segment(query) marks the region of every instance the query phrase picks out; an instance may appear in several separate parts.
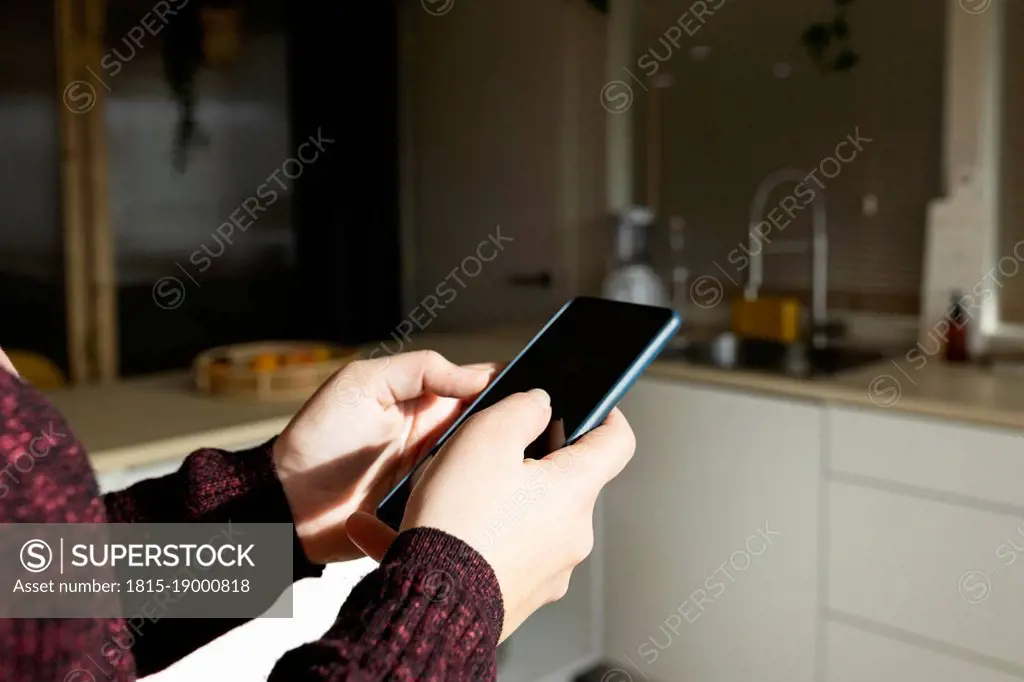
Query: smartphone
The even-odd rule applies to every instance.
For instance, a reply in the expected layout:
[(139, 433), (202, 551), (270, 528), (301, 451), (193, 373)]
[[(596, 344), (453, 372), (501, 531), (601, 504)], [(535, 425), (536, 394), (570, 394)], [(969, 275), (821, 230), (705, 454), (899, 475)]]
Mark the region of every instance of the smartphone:
[(551, 397), (552, 419), (547, 429), (525, 451), (525, 457), (537, 459), (574, 442), (603, 421), (644, 370), (657, 356), (677, 331), (681, 323), (679, 316), (671, 309), (588, 297), (578, 297), (565, 304), (461, 415), (413, 469), (385, 498), (377, 509), (377, 517), (395, 530), (399, 528), (407, 502), (418, 474), (468, 417), (515, 393), (542, 387)]

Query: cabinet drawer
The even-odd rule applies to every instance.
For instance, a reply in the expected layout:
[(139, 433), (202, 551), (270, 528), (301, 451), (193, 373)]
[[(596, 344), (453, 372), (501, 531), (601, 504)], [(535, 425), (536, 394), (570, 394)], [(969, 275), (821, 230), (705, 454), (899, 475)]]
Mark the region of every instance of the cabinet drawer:
[(1024, 505), (1024, 432), (944, 422), (939, 420), (893, 413), (834, 407), (829, 409), (828, 440), (830, 467), (832, 471), (853, 474), (1005, 504)]
[(1020, 678), (1000, 671), (981, 666), (973, 662), (865, 632), (839, 623), (831, 622), (826, 625), (826, 647), (825, 682), (1019, 682)]
[(835, 482), (827, 489), (829, 522), (827, 577), (827, 605), (831, 610), (851, 615), (1021, 667), (1024, 673), (1024, 648), (1021, 644), (1024, 627), (1024, 519)]
[[(814, 679), (815, 626), (818, 610), (818, 518), (822, 413), (816, 405), (660, 379), (642, 379), (621, 404), (637, 435), (637, 452), (631, 464), (605, 491), (605, 543), (603, 548), (604, 654), (640, 669), (634, 680), (809, 682)], [(631, 679), (609, 673), (607, 680)]]

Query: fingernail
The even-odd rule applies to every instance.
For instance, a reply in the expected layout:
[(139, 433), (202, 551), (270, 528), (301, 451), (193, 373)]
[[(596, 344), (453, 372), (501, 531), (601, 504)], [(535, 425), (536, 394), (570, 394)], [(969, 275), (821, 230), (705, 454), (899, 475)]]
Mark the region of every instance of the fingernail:
[(549, 394), (542, 389), (534, 389), (528, 392), (528, 394), (535, 402), (543, 408), (547, 408), (550, 407), (551, 401)]

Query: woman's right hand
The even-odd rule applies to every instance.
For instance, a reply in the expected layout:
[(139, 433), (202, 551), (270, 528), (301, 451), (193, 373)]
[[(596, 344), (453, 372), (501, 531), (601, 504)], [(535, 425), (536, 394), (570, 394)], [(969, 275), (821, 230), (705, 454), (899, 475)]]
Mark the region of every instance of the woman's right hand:
[[(550, 400), (544, 391), (535, 390), (511, 396), (471, 417), (429, 465), (410, 498), (401, 527), (403, 531), (420, 527), (437, 528), (457, 537), (479, 551), (494, 570), (503, 595), (505, 618), (501, 639), (508, 637), (533, 611), (565, 595), (572, 570), (590, 554), (593, 546), (593, 511), (600, 490), (622, 470), (634, 453), (635, 437), (622, 413), (615, 409), (604, 423), (573, 444), (538, 460), (524, 459), (524, 449), (547, 429), (551, 416)], [(368, 514), (351, 517), (347, 529), (352, 540), (378, 561), (395, 534)]]
[(15, 376), (19, 376), (17, 371), (7, 356), (4, 352), (2, 348), (0, 348), (0, 370), (6, 371)]

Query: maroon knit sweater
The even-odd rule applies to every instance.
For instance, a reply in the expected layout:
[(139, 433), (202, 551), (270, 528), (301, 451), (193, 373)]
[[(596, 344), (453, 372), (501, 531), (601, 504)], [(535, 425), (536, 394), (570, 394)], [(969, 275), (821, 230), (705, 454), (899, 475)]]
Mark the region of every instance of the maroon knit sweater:
[[(438, 530), (420, 529), (400, 534), (380, 566), (353, 589), (333, 626), (317, 641), (288, 652), (276, 665), (268, 682), (415, 680), (495, 680), (495, 651), (505, 615), (494, 571), (477, 552), (457, 539)], [(192, 522), (291, 522), (290, 510), (273, 468), (269, 445), (236, 454), (207, 448), (191, 454), (177, 472), (101, 497), (86, 453), (56, 409), (35, 389), (0, 369), (0, 523)], [(74, 619), (52, 620), (0, 619), (0, 679), (4, 682), (119, 682), (154, 673), (245, 621), (241, 619), (163, 619), (133, 632), (122, 619)], [(308, 562), (296, 538), (294, 568), (295, 579), (318, 576), (323, 568)]]

